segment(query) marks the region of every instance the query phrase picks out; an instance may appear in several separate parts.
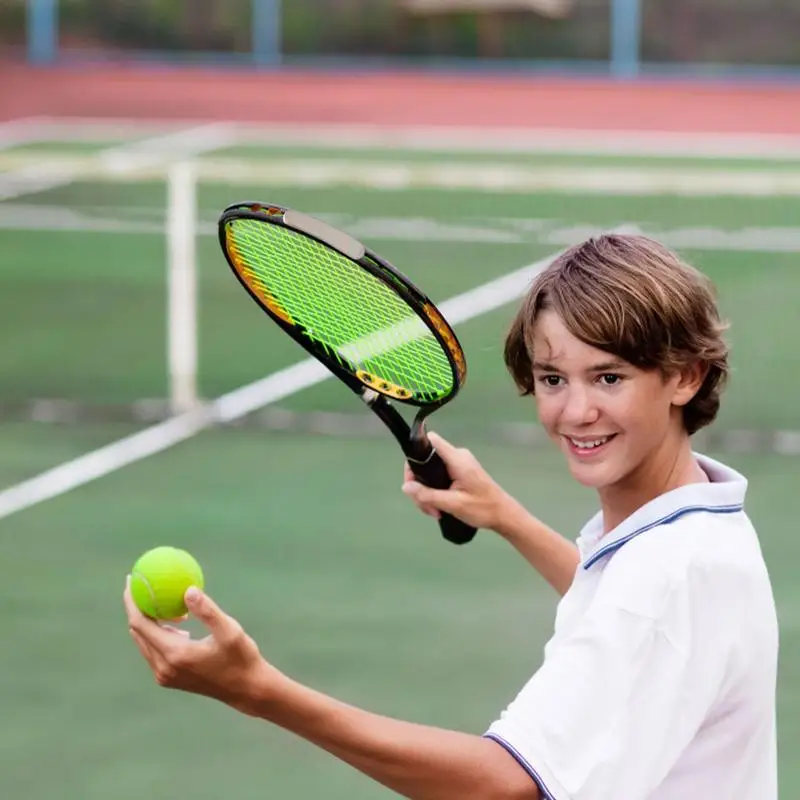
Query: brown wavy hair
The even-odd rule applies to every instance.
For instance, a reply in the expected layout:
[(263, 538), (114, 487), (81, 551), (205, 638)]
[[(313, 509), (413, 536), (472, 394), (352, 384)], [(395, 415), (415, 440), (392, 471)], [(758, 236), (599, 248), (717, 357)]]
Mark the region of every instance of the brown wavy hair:
[(690, 435), (713, 421), (719, 411), (721, 394), (727, 381), (729, 349), (722, 335), (728, 326), (719, 315), (714, 287), (710, 280), (656, 240), (640, 235), (607, 234), (588, 240), (563, 252), (535, 279), (509, 329), (504, 348), (505, 364), (522, 395), (535, 395), (533, 339), (534, 324), (540, 311), (553, 308), (572, 335), (589, 345), (609, 353), (643, 370), (660, 370), (666, 375), (699, 362), (706, 377), (692, 400), (682, 408), (685, 427)]

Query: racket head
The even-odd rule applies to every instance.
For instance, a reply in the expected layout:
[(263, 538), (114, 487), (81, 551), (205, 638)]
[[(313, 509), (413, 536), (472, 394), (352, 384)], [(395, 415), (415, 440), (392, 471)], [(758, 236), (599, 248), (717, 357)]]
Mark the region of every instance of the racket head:
[(227, 206), (218, 221), (219, 242), (231, 270), (252, 298), (281, 328), (355, 391), (371, 390), (393, 400), (423, 409), (428, 413), (453, 399), (466, 381), (466, 358), (455, 332), (430, 299), (408, 277), (356, 239), (318, 219), (279, 205), (248, 201)]

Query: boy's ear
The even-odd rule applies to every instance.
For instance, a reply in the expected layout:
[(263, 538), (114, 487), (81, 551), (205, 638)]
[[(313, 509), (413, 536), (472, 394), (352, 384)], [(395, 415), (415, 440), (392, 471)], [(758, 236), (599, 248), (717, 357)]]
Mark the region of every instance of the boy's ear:
[(690, 402), (695, 396), (701, 387), (708, 373), (708, 365), (700, 362), (694, 362), (694, 363), (683, 366), (674, 374), (675, 388), (672, 403), (677, 406), (684, 406)]

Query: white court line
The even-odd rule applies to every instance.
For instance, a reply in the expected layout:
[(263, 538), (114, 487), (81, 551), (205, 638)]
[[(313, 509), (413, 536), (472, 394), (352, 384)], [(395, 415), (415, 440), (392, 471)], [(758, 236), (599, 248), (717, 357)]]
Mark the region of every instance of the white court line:
[(172, 161), (213, 151), (232, 144), (236, 141), (236, 133), (234, 127), (227, 123), (213, 123), (106, 149), (98, 155), (98, 161), (113, 174), (123, 174), (154, 167)]
[(200, 119), (161, 120), (157, 119), (147, 120), (122, 118), (90, 119), (37, 115), (23, 120), (33, 135), (39, 140), (57, 144), (65, 140), (89, 143), (103, 143), (117, 141), (123, 144), (135, 139), (157, 137), (176, 132), (209, 124), (216, 120)]
[[(596, 223), (580, 222), (562, 225), (558, 219), (536, 218), (519, 219), (483, 217), (479, 220), (466, 217), (459, 223), (439, 222), (431, 219), (412, 217), (361, 217), (312, 211), (311, 215), (344, 229), (357, 238), (384, 242), (397, 241), (501, 244), (544, 244), (559, 247), (568, 246), (601, 233), (606, 227)], [(642, 221), (642, 232), (676, 249), (768, 253), (800, 253), (800, 227), (747, 226), (731, 230), (719, 227), (686, 225), (673, 228), (661, 228)], [(165, 222), (133, 217), (129, 219), (99, 216), (59, 206), (15, 203), (0, 205), (0, 230), (28, 230), (46, 232), (166, 234)], [(219, 234), (217, 224), (212, 221), (196, 223), (197, 236), (215, 237)], [(122, 210), (134, 215), (142, 211), (141, 206)]]
[[(116, 145), (101, 151), (94, 157), (106, 171), (116, 174), (126, 174), (153, 167), (179, 159), (198, 155), (230, 145), (236, 141), (236, 130), (227, 123), (213, 123), (170, 133), (143, 140)], [(85, 173), (76, 160), (68, 158), (48, 158), (42, 162), (0, 174), (0, 202), (25, 195), (65, 186), (81, 178)]]
[(19, 118), (0, 123), (0, 150), (8, 149), (20, 145), (41, 140), (36, 125), (39, 118), (31, 117), (24, 118)]
[[(800, 134), (653, 131), (566, 129), (540, 127), (520, 128), (484, 127), (355, 125), (334, 123), (327, 124), (239, 122), (234, 124), (238, 141), (253, 144), (310, 146), (322, 149), (356, 149), (368, 147), (429, 151), (433, 150), (514, 153), (555, 153), (585, 155), (607, 155), (669, 157), (793, 159), (800, 157)], [(177, 124), (187, 127), (203, 126), (204, 120), (193, 119), (162, 121), (130, 118), (104, 118), (65, 117), (61, 118), (36, 118), (43, 124), (49, 124), (58, 135), (100, 140), (109, 136), (117, 136), (125, 129), (138, 131), (145, 135), (167, 132)]]
[(800, 169), (731, 169), (727, 168), (605, 165), (532, 166), (521, 164), (462, 162), (388, 162), (336, 159), (298, 159), (274, 157), (270, 159), (209, 158), (198, 163), (198, 174), (206, 180), (245, 185), (262, 183), (275, 187), (318, 188), (353, 187), (389, 191), (406, 191), (415, 189), (468, 190), (503, 193), (560, 192), (605, 195), (634, 196), (669, 195), (680, 196), (800, 196)]
[(534, 128), (520, 128), (428, 126), (391, 127), (375, 125), (315, 125), (238, 123), (240, 141), (253, 144), (310, 145), (321, 148), (356, 149), (366, 147), (389, 147), (399, 149), (518, 153), (556, 153), (580, 155), (625, 155), (630, 156), (728, 158), (767, 157), (772, 159), (800, 157), (800, 137), (796, 134), (749, 134), (702, 132), (561, 129), (540, 127)]
[[(309, 358), (217, 398), (202, 409), (185, 413), (78, 457), (0, 492), (0, 519), (58, 496), (145, 458), (163, 451), (218, 423), (232, 422), (281, 399), (324, 381), (333, 376), (317, 359)], [(534, 277), (551, 262), (557, 253), (445, 301), (438, 308), (453, 326), (496, 309), (522, 296)], [(626, 225), (615, 230), (629, 230)]]
[[(732, 196), (763, 197), (800, 196), (800, 168), (747, 168), (666, 166), (587, 165), (535, 166), (517, 163), (380, 161), (357, 159), (296, 159), (272, 155), (269, 159), (211, 158), (197, 159), (196, 174), (202, 180), (236, 186), (268, 185), (273, 188), (363, 188), (382, 191), (405, 191), (417, 189), (433, 189), (447, 191), (472, 190), (501, 193), (579, 193), (588, 195), (709, 197)], [(8, 175), (22, 175), (28, 180), (56, 180), (55, 175), (74, 173), (76, 179), (163, 180), (166, 176), (161, 154), (143, 149), (133, 154), (113, 153), (103, 158), (57, 154), (12, 159), (20, 166)], [(0, 165), (6, 165), (9, 159), (0, 155)]]

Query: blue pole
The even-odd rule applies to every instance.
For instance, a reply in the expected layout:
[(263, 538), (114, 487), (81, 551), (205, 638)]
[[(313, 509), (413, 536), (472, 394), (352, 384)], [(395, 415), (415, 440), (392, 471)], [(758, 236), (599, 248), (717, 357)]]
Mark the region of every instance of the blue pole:
[(282, 0), (252, 0), (252, 44), (253, 58), (256, 64), (262, 65), (266, 64), (277, 65), (281, 62), (282, 38)]
[(611, 19), (611, 72), (615, 77), (626, 78), (635, 77), (639, 71), (641, 24), (641, 0), (612, 0)]
[(52, 63), (56, 60), (58, 48), (58, 0), (27, 0), (27, 38), (28, 58), (29, 62), (36, 64)]

